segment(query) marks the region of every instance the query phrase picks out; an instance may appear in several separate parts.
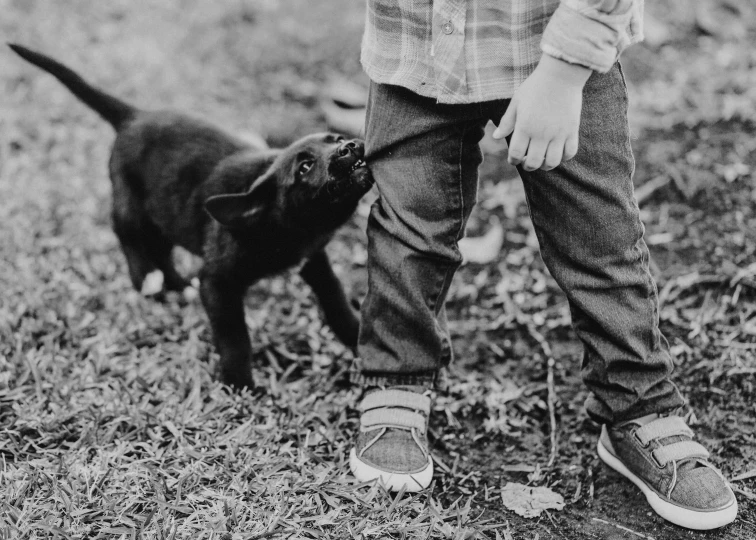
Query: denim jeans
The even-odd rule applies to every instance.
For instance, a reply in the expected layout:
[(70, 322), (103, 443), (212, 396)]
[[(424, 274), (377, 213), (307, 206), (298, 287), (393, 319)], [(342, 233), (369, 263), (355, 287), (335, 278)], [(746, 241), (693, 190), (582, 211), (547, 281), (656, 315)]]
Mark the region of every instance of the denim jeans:
[[(519, 169), (544, 262), (569, 301), (573, 326), (584, 347), (582, 374), (590, 393), (585, 406), (591, 418), (609, 424), (679, 407), (685, 402), (669, 377), (673, 367), (666, 341), (658, 329), (658, 292), (648, 267), (648, 254), (632, 182), (634, 167), (627, 121), (627, 92), (619, 63), (606, 74), (593, 73), (584, 89), (578, 155), (550, 171)], [(510, 100), (458, 105), (440, 104), (398, 86), (371, 84), (366, 124), (366, 156), (381, 195), (372, 208), (368, 225), (368, 292), (362, 308), (362, 323), (353, 380), (366, 385), (433, 384), (440, 370), (453, 359), (444, 303), (453, 275), (462, 261), (458, 245), (477, 196), (478, 168), (483, 158), (479, 145), (488, 119), (498, 123)]]

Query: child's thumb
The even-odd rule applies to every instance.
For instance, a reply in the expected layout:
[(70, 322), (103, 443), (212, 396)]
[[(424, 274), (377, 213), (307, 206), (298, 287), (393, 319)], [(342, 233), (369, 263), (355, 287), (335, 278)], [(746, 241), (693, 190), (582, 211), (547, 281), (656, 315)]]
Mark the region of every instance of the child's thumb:
[(494, 139), (500, 139), (506, 137), (511, 134), (514, 130), (516, 118), (516, 107), (514, 101), (511, 101), (497, 128), (492, 135)]

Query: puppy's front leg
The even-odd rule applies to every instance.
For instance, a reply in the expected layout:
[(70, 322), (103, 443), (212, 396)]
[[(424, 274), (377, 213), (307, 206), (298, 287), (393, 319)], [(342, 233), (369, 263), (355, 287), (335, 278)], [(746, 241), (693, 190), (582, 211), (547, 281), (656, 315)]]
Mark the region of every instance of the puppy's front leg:
[(245, 289), (241, 287), (230, 285), (228, 281), (219, 276), (209, 275), (200, 275), (200, 296), (211, 324), (214, 339), (220, 358), (219, 377), (222, 382), (238, 388), (253, 386), (251, 371), (252, 348), (245, 320), (243, 301)]
[(325, 319), (336, 335), (344, 344), (352, 348), (356, 347), (358, 339), (359, 325), (359, 317), (354, 311), (346, 297), (341, 283), (334, 273), (325, 251), (321, 250), (311, 256), (300, 272), (301, 276), (310, 286), (317, 297), (325, 315)]

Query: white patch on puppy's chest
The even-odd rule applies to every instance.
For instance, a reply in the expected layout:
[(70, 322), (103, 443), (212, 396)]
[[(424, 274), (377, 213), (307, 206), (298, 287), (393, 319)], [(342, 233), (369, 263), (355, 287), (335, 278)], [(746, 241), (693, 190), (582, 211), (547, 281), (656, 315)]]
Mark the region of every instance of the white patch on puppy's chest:
[(145, 277), (141, 287), (141, 294), (145, 296), (152, 296), (161, 292), (163, 288), (164, 278), (162, 271), (158, 270), (154, 270), (145, 276)]

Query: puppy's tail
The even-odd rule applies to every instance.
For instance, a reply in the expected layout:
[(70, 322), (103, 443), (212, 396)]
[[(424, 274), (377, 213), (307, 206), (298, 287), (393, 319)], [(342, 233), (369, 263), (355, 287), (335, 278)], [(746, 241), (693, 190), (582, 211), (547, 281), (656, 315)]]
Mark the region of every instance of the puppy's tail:
[(135, 116), (137, 110), (130, 105), (92, 86), (73, 71), (60, 63), (46, 56), (19, 45), (8, 43), (11, 49), (24, 59), (51, 74), (70, 90), (74, 95), (91, 108), (117, 129), (125, 122)]

